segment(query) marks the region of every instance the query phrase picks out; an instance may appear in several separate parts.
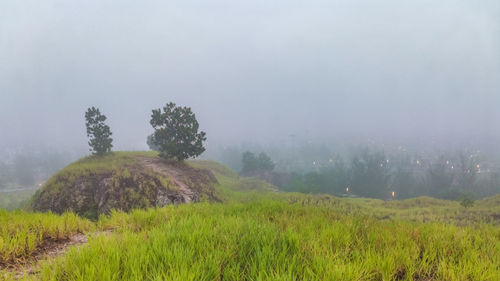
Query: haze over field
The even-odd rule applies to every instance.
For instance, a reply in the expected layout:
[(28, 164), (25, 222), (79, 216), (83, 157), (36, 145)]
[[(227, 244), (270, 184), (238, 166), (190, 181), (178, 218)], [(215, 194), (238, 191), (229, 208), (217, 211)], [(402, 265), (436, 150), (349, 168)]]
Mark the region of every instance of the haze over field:
[(224, 0), (85, 0), (0, 0), (0, 278), (5, 281), (74, 280), (104, 281), (129, 280), (317, 280), (500, 281), (500, 0), (266, 0), (246, 1)]
[(435, 140), (446, 144), (451, 139), (496, 143), (500, 135), (500, 1), (368, 1), (221, 1), (87, 1), (79, 3), (60, 1), (27, 1), (5, 0), (0, 2), (0, 144), (2, 148), (37, 143), (85, 147), (86, 141), (82, 115), (88, 106), (97, 105), (107, 114), (114, 136), (116, 149), (146, 149), (145, 136), (152, 131), (148, 124), (151, 110), (171, 101), (192, 107), (202, 127), (208, 134), (209, 145), (247, 141), (280, 142), (294, 135), (320, 141), (347, 136)]

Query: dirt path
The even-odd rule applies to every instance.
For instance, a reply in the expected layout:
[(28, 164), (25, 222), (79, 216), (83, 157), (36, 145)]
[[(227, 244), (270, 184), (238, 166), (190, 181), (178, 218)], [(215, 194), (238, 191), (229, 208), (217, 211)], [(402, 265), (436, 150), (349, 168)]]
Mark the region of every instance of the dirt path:
[(75, 246), (79, 246), (87, 243), (87, 237), (83, 234), (79, 233), (74, 235), (67, 239), (56, 241), (47, 241), (42, 245), (28, 258), (24, 260), (19, 260), (13, 264), (9, 264), (5, 266), (0, 266), (0, 271), (6, 270), (7, 274), (13, 274), (17, 280), (26, 274), (31, 275), (37, 273), (37, 266), (41, 261), (45, 260), (49, 260), (54, 258), (67, 252), (70, 247)]
[[(4, 270), (10, 275), (13, 274), (15, 279), (19, 279), (25, 275), (33, 275), (38, 273), (38, 265), (43, 261), (48, 261), (66, 253), (71, 247), (80, 247), (88, 242), (87, 235), (80, 233), (78, 233), (67, 239), (55, 241), (48, 241), (43, 244), (28, 258), (23, 260), (19, 260), (15, 263), (4, 266), (0, 266), (0, 272)], [(95, 233), (98, 235), (109, 235), (112, 231), (104, 231), (106, 232)]]
[(171, 179), (175, 185), (179, 186), (179, 194), (183, 197), (185, 202), (188, 203), (192, 202), (193, 198), (195, 194), (184, 181), (184, 176), (185, 172), (181, 169), (170, 164), (166, 163), (159, 159), (153, 158), (141, 157), (137, 157), (140, 161), (142, 165), (150, 169), (155, 172), (163, 175)]

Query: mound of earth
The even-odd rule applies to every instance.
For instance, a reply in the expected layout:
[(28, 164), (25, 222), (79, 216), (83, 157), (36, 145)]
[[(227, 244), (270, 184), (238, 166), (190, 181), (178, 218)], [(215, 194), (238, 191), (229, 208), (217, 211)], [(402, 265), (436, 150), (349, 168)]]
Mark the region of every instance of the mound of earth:
[(218, 181), (210, 170), (195, 168), (184, 162), (162, 160), (151, 153), (128, 153), (122, 152), (101, 156), (93, 156), (82, 159), (68, 166), (52, 177), (35, 195), (30, 206), (33, 211), (51, 211), (57, 213), (71, 211), (85, 217), (96, 219), (100, 214), (109, 214), (112, 209), (128, 211), (137, 208), (160, 207), (171, 204), (198, 202), (202, 200), (219, 201), (215, 194), (214, 186)]

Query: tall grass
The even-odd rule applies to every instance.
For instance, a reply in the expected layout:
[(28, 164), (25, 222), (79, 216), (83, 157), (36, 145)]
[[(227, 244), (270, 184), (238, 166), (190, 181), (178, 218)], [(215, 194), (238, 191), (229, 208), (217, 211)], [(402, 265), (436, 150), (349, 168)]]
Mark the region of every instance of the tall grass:
[(28, 258), (39, 246), (48, 240), (58, 240), (65, 239), (78, 232), (84, 232), (90, 229), (93, 225), (88, 221), (83, 219), (71, 213), (67, 213), (60, 216), (48, 213), (44, 214), (36, 213), (28, 213), (21, 211), (17, 211), (9, 212), (4, 210), (0, 210), (0, 265)]
[(486, 224), (462, 227), (443, 223), (421, 223), (398, 220), (380, 220), (364, 215), (348, 215), (327, 206), (317, 206), (273, 200), (260, 200), (248, 203), (210, 204), (205, 203), (146, 210), (136, 210), (129, 214), (115, 212), (109, 217), (102, 217), (98, 224), (101, 229), (114, 229), (112, 236), (97, 236), (91, 239), (87, 247), (72, 250), (63, 258), (41, 268), (40, 280), (493, 280), (497, 280), (500, 275), (500, 228)]

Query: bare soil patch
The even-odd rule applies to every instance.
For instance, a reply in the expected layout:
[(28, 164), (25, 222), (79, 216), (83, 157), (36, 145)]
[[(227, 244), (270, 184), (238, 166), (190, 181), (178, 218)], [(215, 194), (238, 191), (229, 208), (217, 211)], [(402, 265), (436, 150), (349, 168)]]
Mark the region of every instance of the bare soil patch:
[[(185, 203), (195, 202), (199, 200), (199, 196), (203, 189), (207, 194), (207, 190), (202, 187), (218, 181), (210, 171), (196, 169), (184, 163), (175, 161), (169, 161), (158, 158), (138, 157), (137, 158), (143, 166), (172, 180), (173, 183), (179, 188), (178, 192), (183, 198)], [(212, 189), (209, 193), (210, 197), (215, 200)]]

